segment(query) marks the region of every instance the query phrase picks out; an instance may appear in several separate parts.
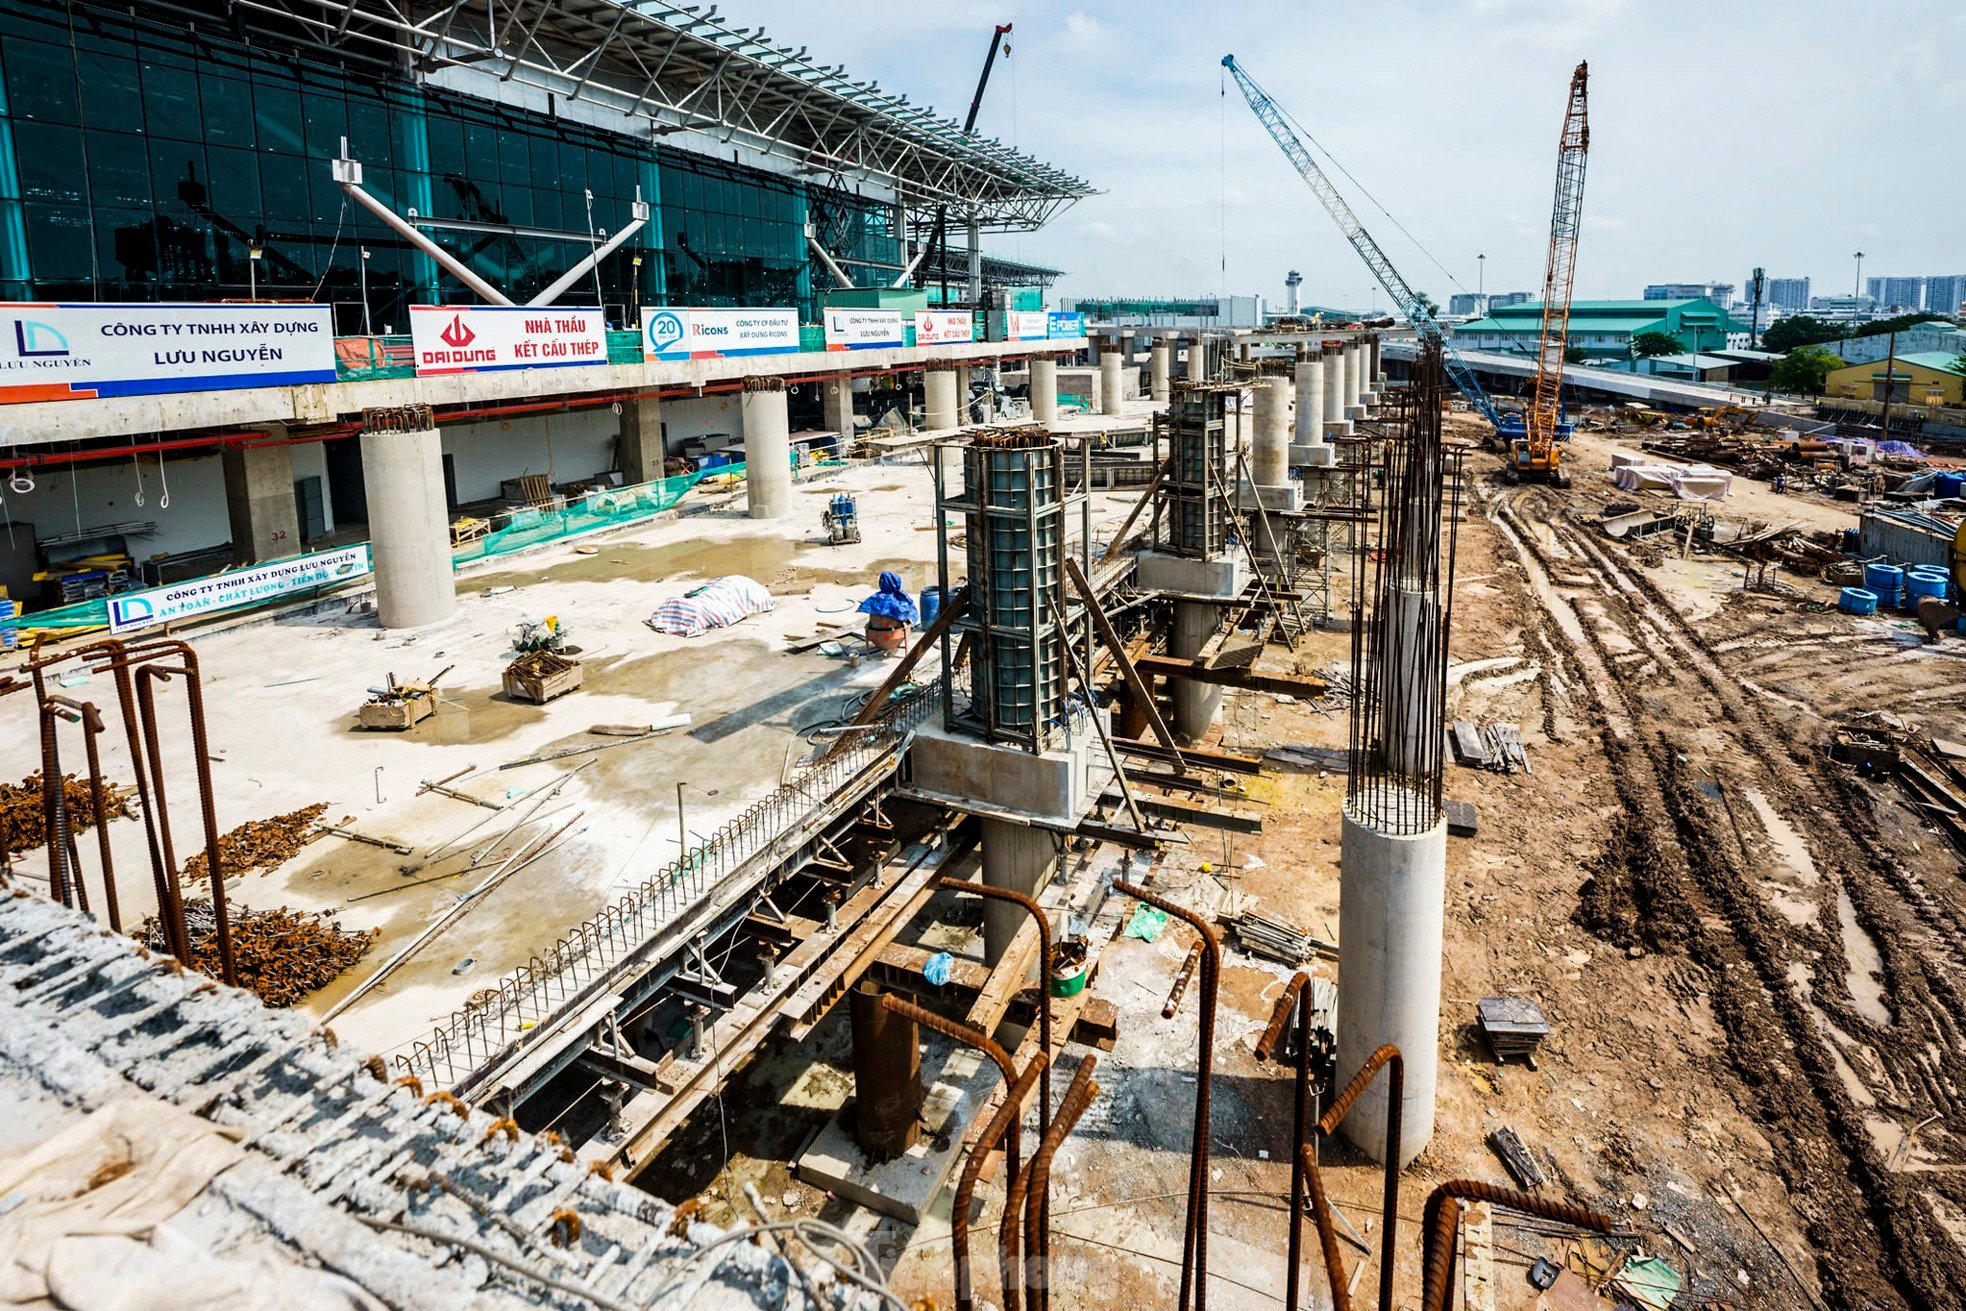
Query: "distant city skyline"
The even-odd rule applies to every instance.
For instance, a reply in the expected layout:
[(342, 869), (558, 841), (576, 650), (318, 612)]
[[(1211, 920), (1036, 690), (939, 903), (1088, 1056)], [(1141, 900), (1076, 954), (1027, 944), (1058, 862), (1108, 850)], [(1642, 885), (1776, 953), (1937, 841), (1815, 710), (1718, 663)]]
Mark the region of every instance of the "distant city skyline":
[[(1966, 7), (1946, 0), (1892, 0), (1867, 11), (1859, 39), (1848, 6), (1823, 0), (1749, 0), (1718, 6), (1626, 0), (1463, 0), (1435, 5), (1197, 7), (1149, 0), (1126, 10), (1008, 0), (930, 6), (903, 0), (858, 0), (823, 8), (791, 0), (736, 0), (729, 13), (960, 123), (968, 108), (992, 25), (1012, 21), (1011, 57), (992, 74), (977, 131), (1085, 178), (1103, 193), (1074, 205), (1037, 234), (984, 234), (986, 250), (1066, 269), (1057, 296), (1259, 294), (1281, 305), (1288, 270), (1303, 272), (1302, 303), (1365, 308), (1375, 293), (1370, 275), (1234, 90), (1221, 84), (1220, 55), (1231, 52), (1357, 181), (1331, 170), (1336, 183), (1409, 282), (1439, 303), (1485, 288), (1540, 288), (1564, 91), (1575, 63), (1590, 60), (1591, 150), (1575, 288), (1579, 299), (1637, 299), (1646, 283), (1677, 277), (1743, 284), (1751, 268), (1812, 281), (1819, 296), (1856, 286), (1855, 251), (1865, 250), (1865, 274), (1938, 274), (1961, 267), (1958, 214), (1966, 210), (1966, 172), (1930, 165), (1933, 135), (1903, 130), (1907, 105), (1939, 124), (1966, 110)], [(1718, 129), (1753, 149), (1719, 161), (1704, 149)], [(1723, 94), (1708, 62), (1687, 52), (1754, 52), (1727, 62)], [(1368, 191), (1421, 243), (1422, 251), (1366, 197)]]

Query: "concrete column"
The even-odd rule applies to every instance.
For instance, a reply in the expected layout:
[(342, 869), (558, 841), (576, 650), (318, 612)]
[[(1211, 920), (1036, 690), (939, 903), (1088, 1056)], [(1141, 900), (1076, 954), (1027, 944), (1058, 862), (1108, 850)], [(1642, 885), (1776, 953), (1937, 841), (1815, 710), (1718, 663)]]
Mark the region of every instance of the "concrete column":
[(748, 516), (754, 519), (777, 519), (790, 514), (792, 495), (788, 405), (783, 379), (775, 377), (754, 377), (744, 379), (741, 408), (746, 458), (746, 487)]
[(1327, 350), (1322, 357), (1324, 378), (1323, 417), (1324, 436), (1329, 439), (1351, 436), (1351, 424), (1345, 415), (1343, 350)]
[(1343, 353), (1344, 363), (1346, 417), (1354, 421), (1365, 417), (1363, 398), (1363, 349), (1355, 342), (1346, 346)]
[(880, 989), (874, 982), (862, 980), (849, 995), (853, 1066), (856, 1104), (855, 1134), (860, 1147), (875, 1161), (889, 1160), (907, 1151), (918, 1140), (923, 1099), (918, 1024), (880, 1005)]
[(1150, 398), (1157, 402), (1166, 402), (1170, 396), (1170, 366), (1172, 351), (1172, 344), (1166, 338), (1156, 338), (1150, 350)]
[(822, 386), (823, 417), (827, 429), (840, 434), (840, 451), (843, 455), (852, 448), (856, 439), (853, 402), (852, 380), (844, 377), (827, 380)]
[(1122, 367), (1124, 363), (1124, 353), (1113, 344), (1109, 344), (1108, 348), (1102, 351), (1100, 359), (1100, 401), (1102, 414), (1115, 416), (1122, 413), (1123, 405)]
[[(1171, 679), (1174, 731), (1187, 740), (1198, 740), (1206, 733), (1218, 713), (1223, 695), (1223, 687), (1185, 679)], [(1221, 621), (1217, 606), (1206, 602), (1176, 601), (1173, 610), (1173, 626), (1169, 638), (1169, 653), (1178, 658), (1189, 659), (1195, 656), (1220, 627)]]
[(1253, 430), (1249, 473), (1258, 487), (1288, 486), (1289, 430), (1289, 383), (1281, 377), (1268, 377), (1259, 381), (1254, 388)]
[(1037, 356), (1029, 359), (1030, 399), (1033, 418), (1040, 424), (1055, 423), (1057, 416), (1057, 364), (1054, 356)]
[(1376, 393), (1384, 393), (1386, 380), (1382, 371), (1381, 350), (1381, 338), (1375, 333), (1369, 340), (1369, 362), (1368, 375), (1370, 388)]
[(1207, 365), (1207, 342), (1205, 337), (1199, 334), (1190, 340), (1186, 375), (1189, 381), (1206, 381), (1208, 376)]
[(365, 429), (360, 438), (380, 624), (387, 629), (419, 627), (447, 618), (455, 610), (455, 593), (444, 488), (440, 432), (433, 426), (414, 430)]
[(630, 485), (652, 481), (664, 476), (665, 445), (662, 432), (660, 399), (652, 397), (631, 399), (623, 402), (619, 428), (618, 459), (624, 482)]
[(1296, 406), (1294, 439), (1297, 444), (1314, 445), (1323, 442), (1324, 372), (1322, 361), (1314, 356), (1302, 360), (1295, 365)]
[(953, 368), (939, 368), (932, 365), (925, 370), (924, 379), (925, 412), (924, 425), (928, 432), (951, 430), (958, 426), (957, 375)]
[(955, 405), (958, 427), (968, 426), (974, 421), (970, 408), (972, 398), (971, 371), (967, 365), (957, 365), (955, 372)]
[[(1438, 1058), (1446, 836), (1444, 820), (1420, 835), (1387, 835), (1357, 820), (1348, 802), (1342, 824), (1338, 1010), (1336, 1028), (1338, 1078), (1348, 1079), (1377, 1047), (1388, 1042), (1399, 1048), (1405, 1061), (1398, 1166), (1405, 1166), (1425, 1147), (1433, 1132)], [(1375, 1161), (1384, 1159), (1387, 1118), (1387, 1083), (1382, 1075), (1343, 1121), (1343, 1136)]]
[[(1059, 853), (1048, 831), (1003, 820), (985, 818), (981, 820), (981, 874), (985, 885), (1024, 893), (1034, 899), (1058, 871)], [(991, 899), (984, 902), (985, 963), (993, 966), (1000, 960), (1029, 916), (1021, 907)]]
[(232, 542), (232, 559), (235, 564), (257, 564), (297, 554), (303, 550), (294, 485), (293, 448), (285, 444), (256, 447), (225, 447), (221, 459)]

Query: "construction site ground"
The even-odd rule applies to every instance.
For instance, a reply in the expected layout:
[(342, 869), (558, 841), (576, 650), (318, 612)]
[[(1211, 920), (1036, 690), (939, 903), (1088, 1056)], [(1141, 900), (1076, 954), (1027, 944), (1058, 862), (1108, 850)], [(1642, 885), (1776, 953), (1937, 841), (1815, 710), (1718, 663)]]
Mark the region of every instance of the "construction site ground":
[[(1966, 1305), (1966, 1142), (1956, 1118), (1966, 1066), (1960, 1034), (1966, 898), (1958, 855), (1889, 785), (1858, 778), (1823, 753), (1830, 723), (1869, 710), (1896, 712), (1942, 737), (1965, 739), (1966, 642), (1927, 646), (1908, 619), (1836, 614), (1828, 585), (1785, 574), (1794, 592), (1746, 591), (1740, 563), (1677, 543), (1614, 543), (1593, 526), (1602, 506), (1634, 498), (1608, 482), (1609, 453), (1640, 439), (1581, 433), (1568, 449), (1573, 489), (1509, 486), (1489, 453), (1470, 457), (1453, 600), (1449, 718), (1518, 725), (1533, 772), (1504, 775), (1450, 766), (1446, 794), (1477, 808), (1479, 832), (1449, 840), (1440, 1094), (1434, 1142), (1404, 1177), (1399, 1305), (1418, 1305), (1420, 1204), (1446, 1178), (1507, 1179), (1485, 1136), (1513, 1127), (1545, 1169), (1549, 1196), (1596, 1205), (1685, 1276), (1700, 1301), (1756, 1308)], [(791, 532), (746, 521), (740, 496), (624, 533), (508, 560), (461, 578), (458, 616), (406, 639), (357, 614), (298, 617), (201, 637), (222, 828), (326, 801), (328, 819), (414, 847), (412, 856), (325, 836), (276, 871), (231, 880), (237, 901), (335, 911), (347, 926), (384, 931), (370, 958), (305, 1008), (317, 1014), (450, 906), (478, 875), (427, 883), (425, 852), (491, 812), (417, 787), (473, 765), (453, 786), (494, 801), (586, 763), (536, 832), (578, 819), (562, 847), (497, 892), (335, 1026), (348, 1043), (389, 1054), (675, 853), (679, 779), (689, 829), (701, 835), (775, 785), (801, 734), (880, 682), (887, 666), (784, 651), (787, 637), (844, 621), (884, 566), (921, 585), (934, 555), (928, 474), (920, 462), (894, 462), (808, 483)], [(1050, 897), (1104, 943), (1094, 992), (1119, 1009), (1118, 1041), (1098, 1058), (1101, 1092), (1054, 1168), (1053, 1306), (1171, 1305), (1180, 1263), (1200, 986), (1164, 1021), (1160, 1010), (1192, 937), (1177, 923), (1151, 941), (1116, 935), (1122, 909), (1103, 887), (1123, 867), (1173, 899), (1220, 918), (1251, 909), (1336, 938), (1343, 771), (1279, 762), (1238, 801), (1174, 798), (1260, 814), (1257, 836), (1197, 827), (1150, 866), (1104, 849)], [(641, 1181), (673, 1201), (699, 1189), (740, 1218), (729, 1183), (754, 1179), (775, 1205), (850, 1223), (882, 1245), (901, 1293), (949, 1297), (948, 1201), (912, 1231), (797, 1184), (788, 1162), (851, 1092), (844, 1013), (799, 1045), (770, 1049), (674, 1141)], [(1290, 1080), (1251, 1052), (1289, 970), (1226, 947), (1215, 1042), (1210, 1297), (1216, 1307), (1271, 1306), (1283, 1296)], [(1256, 755), (1278, 746), (1345, 747), (1342, 704), (1231, 691), (1212, 744)], [(542, 708), (508, 702), (497, 687), (516, 624), (559, 615), (588, 665), (586, 688)], [(667, 595), (730, 572), (770, 585), (779, 608), (696, 640), (660, 636), (642, 622)], [(1380, 1226), (1378, 1169), (1333, 1146), (1329, 1190), (1363, 1244), (1346, 1243), (1347, 1279), (1369, 1300)], [(438, 717), (399, 737), (349, 727), (368, 686), (453, 665)], [(1533, 998), (1554, 1026), (1535, 1068), (1497, 1064), (1473, 1024), (1475, 999), (1503, 992)], [(1824, 529), (1854, 525), (1851, 507), (1739, 480), (1719, 516)], [(1498, 1219), (1496, 1306), (1530, 1307), (1532, 1257), (1567, 1258), (1563, 1243)], [(643, 721), (689, 711), (691, 727), (644, 742), (506, 772), (499, 763), (595, 742), (590, 725)], [(1265, 672), (1343, 673), (1352, 641), (1341, 623), (1264, 656)], [(837, 549), (820, 543), (819, 510), (836, 490), (859, 493), (866, 540)], [(994, 1245), (1001, 1186), (991, 1185), (973, 1239), (982, 1296), (997, 1302)], [(931, 933), (937, 946), (974, 953), (974, 919), (952, 916)], [(1099, 496), (1095, 538), (1117, 526), (1133, 494)], [(139, 825), (114, 825), (121, 865), (139, 869)], [(9, 778), (36, 768), (31, 742), (8, 745)], [(1304, 1274), (1322, 1305), (1323, 1276), (1308, 1228)], [(1058, 1067), (1059, 1090), (1085, 1052), (1073, 1047)], [(181, 856), (196, 821), (179, 811)]]

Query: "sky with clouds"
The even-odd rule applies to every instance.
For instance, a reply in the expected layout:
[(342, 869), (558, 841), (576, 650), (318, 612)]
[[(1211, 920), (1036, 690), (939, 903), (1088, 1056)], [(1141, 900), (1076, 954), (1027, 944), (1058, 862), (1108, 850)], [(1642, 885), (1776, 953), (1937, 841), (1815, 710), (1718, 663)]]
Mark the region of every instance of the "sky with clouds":
[[(986, 250), (1065, 268), (1062, 295), (1258, 293), (1280, 302), (1286, 270), (1301, 270), (1307, 303), (1359, 306), (1384, 296), (1229, 82), (1224, 96), (1220, 56), (1236, 58), (1358, 182), (1332, 175), (1408, 281), (1440, 299), (1483, 278), (1488, 291), (1532, 290), (1540, 283), (1564, 94), (1575, 63), (1590, 61), (1591, 145), (1576, 293), (1582, 298), (1636, 297), (1648, 281), (1743, 281), (1757, 263), (1772, 276), (1813, 276), (1817, 295), (1850, 291), (1860, 248), (1865, 275), (1966, 272), (1966, 0), (1303, 0), (1268, 3), (1051, 4), (1033, 0), (722, 0), (722, 16), (848, 70), (961, 121), (994, 23), (1012, 21), (1011, 57), (995, 71), (977, 129), (1086, 179), (1103, 193), (1075, 205), (1038, 233), (986, 235)], [(1360, 185), (1414, 235), (1417, 247), (1361, 194)]]

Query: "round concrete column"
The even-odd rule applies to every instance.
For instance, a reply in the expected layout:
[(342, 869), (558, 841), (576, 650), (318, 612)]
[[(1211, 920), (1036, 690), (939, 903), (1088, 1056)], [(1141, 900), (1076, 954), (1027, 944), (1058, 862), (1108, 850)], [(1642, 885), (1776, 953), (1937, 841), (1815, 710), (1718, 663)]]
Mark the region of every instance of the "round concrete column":
[(1288, 485), (1289, 407), (1289, 383), (1280, 376), (1261, 379), (1255, 386), (1250, 473), (1255, 484), (1261, 488)]
[[(1207, 731), (1218, 713), (1223, 695), (1223, 687), (1186, 679), (1170, 679), (1173, 708), (1173, 730), (1188, 740), (1199, 740)], [(1172, 630), (1169, 636), (1170, 653), (1180, 659), (1193, 659), (1221, 625), (1217, 606), (1206, 602), (1177, 601), (1174, 605)]]
[(365, 429), (360, 438), (380, 624), (388, 629), (419, 627), (448, 617), (455, 610), (455, 590), (442, 469), (441, 437), (433, 426), (414, 430)]
[(1123, 402), (1122, 371), (1124, 356), (1117, 343), (1109, 343), (1100, 355), (1100, 388), (1101, 414), (1113, 416), (1121, 414)]
[(955, 409), (958, 427), (971, 425), (972, 420), (971, 410), (972, 390), (971, 369), (965, 365), (958, 365), (955, 371)]
[(930, 364), (924, 374), (925, 417), (924, 422), (927, 432), (951, 430), (958, 426), (957, 373), (953, 368)]
[[(1379, 1046), (1389, 1043), (1399, 1047), (1405, 1063), (1397, 1166), (1405, 1166), (1427, 1145), (1434, 1128), (1441, 985), (1446, 833), (1444, 820), (1418, 835), (1387, 835), (1361, 821), (1348, 800), (1342, 825), (1338, 1011), (1336, 1026), (1338, 1078), (1348, 1079)], [(1386, 1145), (1388, 1089), (1384, 1076), (1378, 1077), (1342, 1123), (1344, 1137), (1375, 1161), (1383, 1161)]]
[(1170, 396), (1170, 366), (1172, 350), (1171, 342), (1164, 338), (1154, 340), (1150, 353), (1150, 396), (1155, 402), (1166, 402)]
[(1295, 425), (1295, 442), (1312, 446), (1323, 441), (1324, 369), (1321, 359), (1313, 357), (1300, 361), (1295, 367), (1296, 402)]
[(1344, 365), (1346, 417), (1355, 420), (1365, 417), (1362, 396), (1363, 362), (1363, 351), (1357, 343), (1347, 344), (1343, 353)]
[(1351, 426), (1345, 412), (1344, 385), (1344, 358), (1342, 349), (1326, 351), (1322, 358), (1324, 377), (1324, 434), (1327, 439), (1351, 435)]
[(1206, 381), (1208, 377), (1207, 358), (1207, 340), (1205, 336), (1198, 335), (1190, 340), (1186, 375), (1189, 381)]
[[(1049, 831), (1002, 820), (984, 818), (980, 820), (982, 881), (987, 886), (1015, 891), (1035, 898), (1057, 871), (1060, 856)], [(1007, 951), (1019, 930), (1029, 919), (1028, 913), (1017, 905), (986, 898), (983, 907), (984, 916), (985, 962), (993, 967)]]
[(1029, 362), (1031, 407), (1033, 418), (1042, 425), (1057, 421), (1057, 365), (1054, 356), (1031, 357)]
[(776, 377), (754, 377), (744, 379), (741, 408), (746, 458), (746, 484), (748, 516), (754, 519), (776, 519), (790, 514), (792, 495), (788, 404), (783, 380)]
[(1368, 341), (1368, 370), (1369, 388), (1376, 393), (1384, 391), (1385, 378), (1382, 371), (1381, 350), (1381, 338), (1375, 333)]

